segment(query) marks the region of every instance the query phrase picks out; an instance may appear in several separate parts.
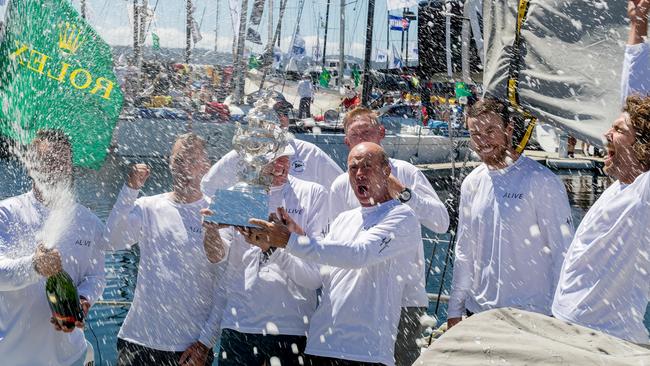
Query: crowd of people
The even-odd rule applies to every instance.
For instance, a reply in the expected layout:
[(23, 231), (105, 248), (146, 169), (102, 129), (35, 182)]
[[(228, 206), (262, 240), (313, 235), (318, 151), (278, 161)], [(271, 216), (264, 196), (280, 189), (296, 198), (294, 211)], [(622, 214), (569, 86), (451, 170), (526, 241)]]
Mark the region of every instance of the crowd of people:
[[(61, 131), (40, 130), (28, 150), (34, 161), (27, 167), (34, 184), (29, 192), (0, 202), (0, 352), (6, 365), (83, 365), (87, 348), (80, 321), (72, 330), (53, 322), (44, 292), (46, 278), (64, 269), (77, 285), (80, 303), (85, 314), (101, 295), (105, 283), (103, 253), (138, 245), (141, 251), (134, 298), (117, 338), (118, 365), (210, 365), (216, 357), (220, 365), (387, 365), (413, 365), (421, 350), (416, 340), (422, 332), (421, 318), (427, 308), (421, 226), (441, 234), (449, 230), (450, 214), (424, 175), (410, 163), (388, 158), (380, 144), (386, 132), (371, 109), (355, 108), (344, 117), (344, 133), (349, 152), (346, 173), (315, 145), (293, 138), (261, 172), (271, 181), (268, 197), (269, 218), (251, 218), (252, 227), (234, 227), (205, 221), (214, 192), (234, 185), (243, 159), (233, 149), (211, 167), (203, 138), (190, 133), (178, 137), (170, 152), (169, 167), (172, 174), (172, 191), (154, 196), (138, 197), (151, 172), (147, 164), (132, 165), (105, 225), (87, 208), (72, 202), (66, 209), (70, 221), (58, 240), (41, 232), (62, 187), (73, 183), (71, 142)], [(512, 307), (550, 316), (638, 344), (650, 344), (643, 318), (650, 296), (649, 226), (644, 222), (650, 213), (650, 97), (639, 96), (648, 80), (650, 45), (646, 43), (648, 4), (646, 0), (630, 0), (631, 31), (626, 52), (623, 109), (606, 134), (605, 172), (616, 180), (600, 197), (575, 229), (564, 185), (550, 170), (514, 150), (513, 113), (506, 102), (487, 96), (467, 108), (466, 120), (473, 145), (482, 162), (462, 183), (452, 287), (448, 312), (448, 327), (457, 327), (464, 317), (497, 308)], [(283, 129), (289, 127), (286, 109), (276, 108)]]

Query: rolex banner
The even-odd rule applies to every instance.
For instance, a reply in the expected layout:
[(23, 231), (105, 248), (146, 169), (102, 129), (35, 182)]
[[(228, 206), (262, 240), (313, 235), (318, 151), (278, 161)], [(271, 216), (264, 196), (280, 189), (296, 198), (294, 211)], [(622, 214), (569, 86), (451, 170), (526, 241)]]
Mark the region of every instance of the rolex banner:
[(0, 43), (0, 133), (13, 139), (22, 144), (29, 143), (38, 129), (61, 129), (70, 137), (73, 145), (73, 158), (75, 165), (96, 169), (100, 167), (106, 155), (122, 105), (123, 97), (114, 75), (111, 49), (85, 21), (81, 19), (69, 0), (10, 0), (7, 11), (5, 31)]

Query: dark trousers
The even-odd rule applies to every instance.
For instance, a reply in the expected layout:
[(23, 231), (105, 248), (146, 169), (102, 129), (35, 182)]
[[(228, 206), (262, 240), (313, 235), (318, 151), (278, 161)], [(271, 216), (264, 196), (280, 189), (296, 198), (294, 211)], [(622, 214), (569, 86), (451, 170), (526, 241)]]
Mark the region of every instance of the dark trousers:
[(268, 335), (243, 333), (230, 329), (223, 329), (221, 339), (221, 348), (218, 356), (220, 366), (231, 366), (241, 365), (252, 366), (271, 365), (271, 358), (277, 358), (282, 366), (303, 365), (305, 357), (304, 352), (306, 345), (306, 337), (302, 336), (282, 335)]
[(420, 317), (426, 314), (426, 307), (402, 307), (395, 346), (394, 355), (396, 362), (396, 366), (411, 366), (417, 359), (420, 355), (421, 351), (420, 347), (416, 342), (418, 338), (422, 336), (423, 330), (420, 321)]
[(307, 355), (307, 359), (306, 366), (383, 366), (383, 364), (377, 363), (373, 363), (347, 360), (334, 358), (317, 356), (311, 355)]
[(299, 109), (298, 118), (307, 118), (311, 117), (311, 110), (310, 112), (312, 98), (301, 98), (299, 104)]
[[(179, 366), (179, 360), (183, 352), (162, 351), (135, 344), (118, 338), (117, 343), (118, 356), (117, 363), (118, 366)], [(214, 358), (214, 353), (211, 348), (205, 365), (208, 366), (212, 365)]]

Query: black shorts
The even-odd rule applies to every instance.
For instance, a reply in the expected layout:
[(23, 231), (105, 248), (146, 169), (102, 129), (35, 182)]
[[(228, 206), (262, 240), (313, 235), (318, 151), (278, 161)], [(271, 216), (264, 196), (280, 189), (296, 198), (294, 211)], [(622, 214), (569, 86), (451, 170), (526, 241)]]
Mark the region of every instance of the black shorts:
[[(149, 366), (153, 365), (160, 366), (179, 366), (179, 360), (183, 352), (163, 351), (150, 348), (126, 341), (118, 338), (117, 343), (118, 356), (117, 363), (118, 366)], [(205, 365), (211, 365), (214, 359), (214, 353), (212, 349), (210, 349)]]
[(243, 333), (230, 329), (223, 329), (221, 337), (221, 348), (218, 355), (219, 365), (222, 366), (248, 365), (252, 366), (263, 365), (270, 365), (272, 357), (277, 358), (282, 366), (299, 365), (305, 365), (305, 357), (304, 352), (306, 344), (306, 336), (280, 335), (265, 335), (259, 334)]
[(311, 355), (307, 355), (307, 359), (306, 366), (384, 366), (384, 364), (378, 363), (373, 363), (357, 361), (348, 360), (326, 357), (317, 356)]

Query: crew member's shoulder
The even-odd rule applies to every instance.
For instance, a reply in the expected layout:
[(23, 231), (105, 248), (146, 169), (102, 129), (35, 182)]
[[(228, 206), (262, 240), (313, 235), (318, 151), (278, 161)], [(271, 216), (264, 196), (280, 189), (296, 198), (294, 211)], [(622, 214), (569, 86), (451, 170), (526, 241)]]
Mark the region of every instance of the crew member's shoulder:
[(473, 169), (463, 180), (461, 185), (461, 189), (468, 189), (474, 184), (484, 178), (489, 176), (487, 164), (483, 163)]
[(297, 178), (293, 176), (289, 175), (288, 180), (292, 188), (295, 192), (315, 194), (324, 194), (328, 191), (323, 185), (316, 183)]
[(0, 201), (0, 210), (7, 212), (13, 212), (22, 208), (30, 204), (30, 197), (31, 193), (29, 192), (16, 196), (10, 197)]
[(336, 177), (332, 184), (331, 189), (332, 191), (345, 187), (349, 184), (349, 177), (347, 172), (344, 172)]
[(389, 159), (391, 164), (396, 170), (401, 171), (408, 173), (415, 173), (420, 171), (420, 169), (414, 165), (406, 161), (392, 158)]
[(531, 181), (531, 183), (542, 187), (551, 188), (556, 188), (563, 185), (563, 183), (555, 173), (541, 163), (523, 155), (519, 158), (522, 159), (522, 173), (526, 174)]
[(87, 221), (91, 222), (95, 225), (97, 229), (101, 229), (104, 224), (100, 218), (89, 208), (77, 202), (75, 205), (77, 219), (83, 221)]
[(325, 154), (318, 146), (310, 142), (298, 139), (294, 137), (292, 140), (291, 140), (298, 155), (303, 155), (300, 153), (306, 152), (310, 152), (314, 154)]
[(29, 192), (17, 196), (11, 197), (5, 199), (0, 201), (0, 220), (5, 221), (9, 220), (13, 220), (17, 215), (19, 216), (27, 209), (33, 205), (32, 203), (34, 199), (32, 194)]

